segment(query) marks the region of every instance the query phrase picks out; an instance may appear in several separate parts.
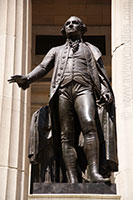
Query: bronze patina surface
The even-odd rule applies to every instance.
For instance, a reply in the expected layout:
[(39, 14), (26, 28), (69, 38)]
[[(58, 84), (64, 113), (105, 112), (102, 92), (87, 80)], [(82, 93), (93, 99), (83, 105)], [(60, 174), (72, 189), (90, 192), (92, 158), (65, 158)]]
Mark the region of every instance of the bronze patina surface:
[[(56, 162), (52, 182), (66, 182), (75, 183), (82, 182), (84, 173), (87, 166), (88, 166), (88, 174), (85, 179), (92, 183), (106, 182), (108, 177), (110, 177), (111, 173), (118, 170), (118, 161), (117, 156), (116, 135), (115, 108), (114, 96), (102, 62), (101, 54), (98, 48), (87, 42), (83, 42), (82, 37), (87, 30), (86, 26), (78, 17), (72, 16), (65, 23), (61, 31), (64, 36), (66, 36), (66, 42), (64, 45), (55, 47), (50, 50), (39, 65), (27, 75), (13, 75), (9, 81), (11, 83), (17, 82), (18, 86), (25, 90), (33, 82), (43, 77), (53, 68), (54, 68), (51, 84), (50, 92), (49, 109), (51, 125), (49, 126), (52, 128), (47, 128), (47, 132), (52, 130), (52, 134), (53, 150), (48, 151), (48, 155), (52, 151)], [(41, 148), (37, 151), (38, 145), (36, 145), (33, 154), (35, 159), (35, 151), (37, 155), (41, 152)], [(61, 176), (63, 180), (59, 180)], [(61, 170), (62, 175), (59, 174)]]

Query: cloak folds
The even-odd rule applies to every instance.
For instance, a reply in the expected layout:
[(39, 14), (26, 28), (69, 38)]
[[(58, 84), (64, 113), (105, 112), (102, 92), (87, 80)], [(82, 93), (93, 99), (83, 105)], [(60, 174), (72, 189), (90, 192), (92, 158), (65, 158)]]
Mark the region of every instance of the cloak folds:
[[(49, 110), (48, 106), (44, 106), (46, 107), (42, 107), (33, 113), (31, 120), (30, 130), (29, 143), (28, 156), (31, 163), (36, 164), (40, 162), (40, 160), (39, 153), (44, 150), (48, 152), (45, 152), (48, 154), (49, 145), (50, 147), (52, 143), (51, 127), (50, 125), (49, 114)], [(52, 159), (53, 155), (54, 155), (53, 150), (49, 155), (50, 159)]]
[(102, 85), (104, 85), (104, 87), (103, 91), (106, 91), (111, 93), (113, 100), (111, 103), (102, 102), (104, 103), (101, 106), (97, 105), (96, 108), (96, 121), (97, 129), (99, 140), (99, 146), (100, 150), (99, 159), (99, 165), (100, 173), (104, 176), (109, 176), (110, 173), (118, 171), (118, 166), (117, 147), (117, 142), (116, 123), (115, 103), (114, 95), (110, 84), (104, 68), (100, 59), (97, 63), (97, 67), (99, 74), (101, 84), (101, 88), (103, 87)]

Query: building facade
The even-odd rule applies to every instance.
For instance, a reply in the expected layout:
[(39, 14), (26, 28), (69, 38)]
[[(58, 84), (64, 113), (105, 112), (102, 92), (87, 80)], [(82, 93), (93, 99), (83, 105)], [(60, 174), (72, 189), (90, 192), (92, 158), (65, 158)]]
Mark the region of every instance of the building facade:
[[(23, 91), (18, 88), (16, 84), (10, 84), (6, 81), (14, 74), (26, 74), (40, 62), (49, 46), (50, 40), (54, 42), (53, 38), (60, 42), (61, 35), (59, 31), (66, 20), (69, 16), (74, 15), (80, 17), (87, 26), (88, 30), (85, 36), (92, 42), (96, 41), (96, 45), (102, 50), (103, 58), (108, 75), (112, 81), (112, 84), (116, 99), (117, 123), (118, 150), (119, 164), (119, 172), (114, 175), (114, 181), (116, 182), (118, 195), (120, 195), (122, 200), (132, 200), (133, 193), (132, 189), (133, 181), (133, 160), (132, 162), (133, 148), (132, 142), (133, 136), (132, 132), (133, 116), (133, 40), (133, 0), (84, 0), (80, 1), (72, 0), (44, 0), (0, 0), (0, 68), (1, 69), (0, 78), (1, 82), (0, 87), (0, 200), (27, 200), (29, 192), (29, 179), (30, 175), (29, 166), (29, 162), (27, 157), (28, 151), (28, 142), (31, 114), (39, 107), (48, 103), (50, 81), (52, 72), (47, 75), (43, 80), (35, 83), (27, 91)], [(44, 49), (41, 45), (41, 41), (49, 41)]]

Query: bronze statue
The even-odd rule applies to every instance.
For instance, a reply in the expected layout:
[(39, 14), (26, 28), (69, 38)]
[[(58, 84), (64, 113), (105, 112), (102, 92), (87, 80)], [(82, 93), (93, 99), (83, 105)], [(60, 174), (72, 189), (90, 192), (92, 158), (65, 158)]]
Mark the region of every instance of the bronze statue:
[(46, 75), (53, 67), (54, 69), (51, 83), (50, 94), (50, 99), (49, 103), (51, 118), (53, 139), (55, 147), (59, 146), (61, 141), (62, 156), (63, 158), (70, 182), (75, 183), (79, 182), (78, 175), (79, 167), (81, 163), (78, 164), (79, 160), (77, 150), (80, 132), (82, 132), (84, 139), (83, 149), (89, 168), (90, 178), (91, 182), (104, 182), (106, 177), (110, 176), (111, 172), (117, 171), (118, 167), (116, 139), (116, 131), (115, 112), (114, 95), (104, 68), (99, 49), (89, 43), (83, 41), (82, 36), (88, 30), (79, 17), (71, 16), (65, 23), (61, 31), (63, 35), (67, 37), (65, 45), (52, 48), (37, 67), (27, 75), (13, 75), (9, 81), (11, 83), (17, 82), (18, 86), (25, 90), (30, 84)]

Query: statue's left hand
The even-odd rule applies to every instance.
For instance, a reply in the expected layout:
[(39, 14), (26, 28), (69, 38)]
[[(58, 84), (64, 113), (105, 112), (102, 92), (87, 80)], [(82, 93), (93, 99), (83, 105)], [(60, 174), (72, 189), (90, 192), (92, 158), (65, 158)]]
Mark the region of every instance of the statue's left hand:
[(29, 85), (27, 77), (23, 75), (13, 75), (15, 76), (11, 76), (11, 78), (7, 81), (10, 83), (15, 83), (15, 81), (18, 85), (20, 87), (24, 90), (29, 87)]
[(105, 92), (105, 94), (104, 92), (102, 96), (105, 101), (105, 104), (108, 104), (112, 102), (113, 98), (112, 94), (109, 92)]
[(104, 92), (104, 94), (103, 92), (101, 96), (99, 100), (98, 98), (97, 101), (96, 101), (98, 106), (101, 106), (99, 107), (104, 106), (109, 104), (113, 101), (113, 97), (111, 93), (109, 92)]

